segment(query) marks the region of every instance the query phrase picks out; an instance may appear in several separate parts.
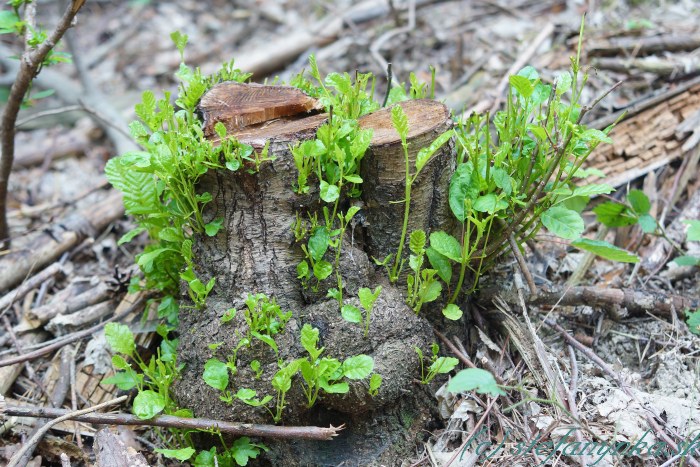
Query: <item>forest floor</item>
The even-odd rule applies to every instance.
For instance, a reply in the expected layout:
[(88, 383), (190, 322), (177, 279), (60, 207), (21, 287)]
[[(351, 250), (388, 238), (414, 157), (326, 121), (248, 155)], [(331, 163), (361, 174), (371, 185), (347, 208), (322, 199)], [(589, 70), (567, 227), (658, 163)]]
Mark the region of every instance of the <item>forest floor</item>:
[[(513, 284), (512, 291), (502, 287), (501, 299), (475, 300), (467, 340), (440, 342), (446, 355), (451, 349), (466, 364), (474, 363), (522, 390), (516, 400), (470, 394), (455, 396), (435, 386), (440, 418), (416, 438), (414, 455), (403, 465), (552, 465), (645, 466), (700, 465), (694, 444), (700, 429), (700, 337), (689, 328), (687, 312), (700, 309), (700, 272), (697, 266), (679, 266), (671, 261), (680, 253), (700, 257), (700, 242), (686, 241), (687, 220), (700, 220), (700, 27), (700, 3), (693, 1), (510, 1), (346, 1), (208, 0), (104, 2), (88, 0), (63, 47), (75, 60), (41, 71), (33, 92), (51, 88), (55, 92), (20, 113), (9, 202), (12, 251), (0, 256), (0, 390), (7, 402), (46, 407), (58, 396), (58, 405), (75, 411), (116, 397), (117, 389), (99, 382), (113, 370), (100, 323), (116, 315), (132, 323), (144, 348), (156, 342), (156, 321), (124, 291), (129, 276), (137, 273), (133, 260), (144, 244), (117, 245), (117, 240), (133, 226), (103, 174), (109, 158), (137, 147), (129, 138), (127, 124), (136, 118), (133, 109), (144, 90), (175, 90), (180, 57), (169, 36), (176, 29), (190, 36), (184, 60), (208, 73), (234, 57), (237, 68), (254, 73), (253, 81), (288, 80), (306, 67), (309, 54), (315, 54), (321, 71), (372, 71), (378, 78), (376, 93), (382, 95), (387, 86), (386, 65), (391, 62), (394, 80), (407, 83), (411, 70), (423, 81), (430, 81), (430, 65), (436, 67), (436, 98), (445, 102), (457, 116), (502, 108), (509, 77), (528, 64), (536, 68), (545, 83), (567, 68), (576, 48), (582, 14), (587, 14), (581, 63), (592, 68), (582, 101), (589, 104), (617, 83), (623, 82), (587, 116), (586, 124), (602, 130), (626, 112), (611, 134), (614, 143), (593, 152), (588, 165), (603, 171), (602, 181), (616, 186), (615, 199), (623, 199), (630, 188), (642, 190), (651, 201), (650, 212), (663, 228), (666, 236), (645, 234), (638, 225), (607, 229), (586, 209), (587, 237), (604, 239), (641, 257), (639, 264), (614, 263), (574, 249), (542, 232), (526, 251), (527, 266), (541, 293), (530, 300), (523, 296), (521, 272), (514, 260), (498, 267), (489, 283)], [(60, 465), (62, 452), (73, 466), (94, 463), (93, 440), (98, 426), (63, 421), (37, 443), (29, 465)], [(8, 417), (0, 427), (0, 465), (13, 458), (37, 419)], [(21, 45), (6, 34), (0, 41), (0, 94), (11, 86), (16, 70), (12, 57)], [(168, 462), (153, 452), (155, 439), (141, 428), (121, 429), (122, 442), (146, 454), (149, 464)], [(39, 20), (48, 26), (55, 22), (61, 2), (39, 2)], [(627, 447), (642, 439), (655, 449), (613, 452), (615, 442)], [(582, 454), (571, 438), (597, 441), (596, 451)]]

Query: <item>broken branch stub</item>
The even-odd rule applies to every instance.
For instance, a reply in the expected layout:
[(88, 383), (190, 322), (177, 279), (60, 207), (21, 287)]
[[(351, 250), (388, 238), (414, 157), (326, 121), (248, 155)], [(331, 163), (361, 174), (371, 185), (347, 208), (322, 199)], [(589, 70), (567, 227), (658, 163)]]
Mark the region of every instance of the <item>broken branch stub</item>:
[[(386, 108), (360, 119), (360, 127), (374, 130), (370, 147), (362, 162), (361, 175), (363, 179), (362, 198), (366, 206), (368, 252), (371, 256), (380, 260), (397, 251), (403, 221), (406, 171), (404, 154), (400, 138), (392, 124), (390, 108)], [(420, 228), (429, 234), (432, 229), (453, 231), (448, 197), (449, 181), (455, 169), (454, 144), (450, 141), (434, 155), (422, 170), (411, 189), (410, 215), (408, 225), (408, 233)], [(421, 148), (429, 146), (438, 136), (453, 127), (448, 108), (435, 100), (422, 99), (407, 101), (400, 103), (408, 119), (409, 127), (408, 142), (409, 168), (414, 174), (416, 157)]]

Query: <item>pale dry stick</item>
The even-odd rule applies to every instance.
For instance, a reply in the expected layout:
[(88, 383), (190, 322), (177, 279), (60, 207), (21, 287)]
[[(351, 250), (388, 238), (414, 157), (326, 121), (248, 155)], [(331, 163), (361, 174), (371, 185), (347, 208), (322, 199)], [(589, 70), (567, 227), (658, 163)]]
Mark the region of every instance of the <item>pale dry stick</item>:
[[(18, 113), (27, 91), (45, 58), (72, 25), (76, 15), (86, 0), (72, 0), (69, 4), (54, 30), (39, 46), (33, 50), (29, 44), (29, 35), (25, 41), (25, 50), (20, 59), (19, 71), (9, 93), (0, 124), (0, 146), (2, 152), (0, 158), (0, 250), (6, 249), (10, 246), (9, 230), (7, 220), (7, 198), (10, 176), (14, 159), (16, 123)], [(31, 2), (25, 11), (29, 25), (33, 24), (34, 6)], [(35, 28), (27, 28), (27, 34), (34, 34)]]
[[(638, 400), (628, 384), (624, 381), (622, 377), (618, 374), (603, 360), (589, 348), (579, 342), (557, 323), (550, 319), (542, 320), (548, 326), (558, 332), (561, 337), (571, 346), (580, 351), (583, 355), (594, 363), (599, 367), (609, 376), (614, 379), (623, 392), (642, 407), (644, 407)], [(678, 446), (665, 430), (665, 429), (658, 424), (648, 410), (645, 410), (644, 417), (649, 425), (654, 431), (658, 437), (663, 439), (673, 450), (680, 453)], [(691, 456), (689, 454), (686, 458), (689, 464), (694, 467), (700, 467), (700, 463)]]
[(478, 430), (484, 422), (486, 418), (490, 413), (495, 403), (499, 399), (496, 397), (491, 400), (484, 413), (478, 421), (475, 426), (469, 434), (467, 438), (462, 444), (454, 453), (452, 456), (444, 466), (445, 467), (449, 467), (455, 460), (459, 454), (463, 452), (467, 444), (478, 431)]
[(68, 105), (62, 107), (36, 112), (32, 114), (27, 117), (17, 121), (15, 126), (18, 128), (34, 120), (49, 116), (70, 112), (83, 110), (83, 105)]
[[(379, 65), (381, 69), (387, 69), (388, 63), (381, 54), (380, 51), (383, 45), (392, 38), (398, 35), (412, 31), (415, 27), (415, 22), (416, 0), (409, 0), (408, 23), (405, 27), (396, 28), (386, 32), (371, 43), (370, 50), (371, 55), (375, 61)], [(393, 82), (388, 82), (388, 88), (391, 89)]]
[(509, 83), (510, 76), (516, 74), (532, 57), (545, 40), (554, 32), (554, 23), (547, 23), (534, 40), (530, 43), (526, 49), (518, 54), (518, 58), (507, 71), (499, 83), (495, 91), (496, 95), (495, 99), (489, 111), (492, 116), (498, 109), (503, 99), (503, 95)]
[[(575, 419), (580, 420), (578, 409), (576, 402), (576, 397), (578, 381), (578, 367), (575, 352), (573, 347), (569, 345), (568, 347), (571, 364), (571, 376), (568, 394), (569, 410)], [(588, 460), (588, 455), (583, 454), (578, 458), (581, 467), (585, 467), (589, 465)], [(582, 443), (584, 442), (583, 437), (579, 430), (576, 430), (575, 435), (577, 442)]]
[(16, 301), (21, 299), (32, 290), (56, 275), (61, 272), (63, 272), (63, 265), (57, 262), (50, 265), (32, 277), (29, 278), (14, 290), (0, 297), (0, 317), (4, 315), (7, 311)]
[[(49, 404), (54, 407), (59, 407), (63, 404), (68, 392), (70, 382), (68, 369), (70, 362), (70, 349), (63, 349), (61, 352), (61, 360), (59, 374), (53, 391), (50, 397)], [(18, 465), (25, 465), (29, 462), (40, 437), (35, 444), (30, 445), (22, 457), (18, 459)], [(35, 434), (39, 432), (40, 428), (50, 420), (41, 418), (35, 421), (34, 427), (28, 436), (32, 439)]]
[[(570, 287), (578, 285), (583, 279), (596, 257), (595, 253), (589, 252), (585, 252), (583, 258), (579, 263), (574, 271), (565, 284)], [(609, 231), (609, 227), (602, 224), (596, 235), (595, 240), (603, 240)]]
[(516, 242), (513, 234), (511, 233), (508, 237), (509, 243), (513, 254), (528, 285), (531, 294), (537, 294), (537, 288), (534, 282), (534, 280), (528, 268), (524, 258)]
[(49, 421), (37, 431), (33, 437), (22, 445), (21, 449), (11, 458), (6, 467), (15, 467), (19, 465), (18, 463), (26, 451), (35, 446), (38, 442), (52, 427), (61, 422), (83, 415), (91, 413), (109, 406), (119, 404), (127, 399), (129, 397), (125, 395), (97, 405), (92, 407), (69, 413)]
[(52, 352), (57, 349), (88, 336), (99, 330), (107, 324), (111, 322), (120, 320), (136, 310), (136, 309), (144, 300), (148, 298), (148, 294), (142, 294), (125, 311), (106, 320), (88, 329), (71, 334), (62, 339), (58, 340), (51, 344), (29, 353), (10, 358), (0, 361), (0, 368), (6, 366), (12, 365), (35, 359)]

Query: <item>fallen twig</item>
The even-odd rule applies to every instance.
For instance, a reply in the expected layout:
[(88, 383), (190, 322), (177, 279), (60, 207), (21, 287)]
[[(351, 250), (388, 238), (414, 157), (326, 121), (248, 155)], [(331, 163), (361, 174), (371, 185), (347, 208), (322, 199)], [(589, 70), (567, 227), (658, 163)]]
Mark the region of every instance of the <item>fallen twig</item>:
[(141, 294), (136, 299), (126, 310), (88, 329), (71, 334), (64, 339), (57, 340), (51, 344), (37, 350), (0, 361), (0, 368), (35, 359), (52, 352), (57, 349), (88, 336), (99, 330), (110, 322), (120, 320), (134, 311), (148, 296), (145, 294)]
[[(15, 467), (19, 465), (19, 461), (24, 457), (24, 453), (33, 448), (44, 435), (55, 425), (63, 421), (79, 417), (112, 405), (118, 404), (126, 400), (129, 396), (122, 396), (117, 398), (97, 405), (92, 407), (77, 411), (62, 411), (64, 413), (56, 418), (50, 416), (47, 418), (54, 418), (39, 429), (31, 439), (21, 445), (22, 446), (8, 462), (7, 467)], [(8, 406), (4, 412), (9, 414), (11, 407)]]
[(61, 221), (44, 230), (44, 235), (39, 235), (20, 250), (13, 251), (3, 257), (6, 267), (0, 268), (0, 292), (18, 283), (32, 271), (45, 266), (54, 261), (66, 251), (74, 247), (87, 236), (102, 230), (115, 220), (124, 215), (124, 209), (121, 192), (112, 191), (109, 196), (97, 204), (85, 208), (81, 211), (68, 216)]
[[(186, 418), (167, 415), (160, 415), (150, 419), (141, 419), (133, 415), (124, 413), (103, 413), (99, 414), (84, 414), (68, 417), (74, 420), (82, 422), (105, 425), (126, 425), (153, 426), (182, 429), (215, 430), (237, 436), (256, 436), (268, 438), (289, 439), (332, 440), (344, 426), (335, 427), (295, 426), (283, 426), (230, 422), (220, 420), (201, 418)], [(60, 409), (14, 405), (8, 404), (4, 414), (10, 416), (31, 417), (62, 418), (67, 414), (75, 413), (64, 409)]]
[(12, 291), (0, 297), (0, 316), (3, 316), (12, 305), (14, 303), (21, 299), (30, 291), (59, 273), (63, 273), (63, 264), (56, 262), (47, 267), (43, 270), (28, 279), (15, 289)]

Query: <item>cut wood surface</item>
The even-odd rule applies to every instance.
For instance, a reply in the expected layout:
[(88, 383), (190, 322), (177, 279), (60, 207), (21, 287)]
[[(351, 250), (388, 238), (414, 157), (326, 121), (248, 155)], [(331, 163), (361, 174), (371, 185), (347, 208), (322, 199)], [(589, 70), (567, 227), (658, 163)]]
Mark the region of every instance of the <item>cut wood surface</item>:
[(208, 137), (215, 135), (215, 125), (221, 121), (229, 132), (239, 130), (243, 127), (276, 119), (304, 114), (322, 109), (319, 102), (296, 88), (288, 86), (268, 86), (252, 83), (224, 82), (215, 86), (201, 97), (198, 109), (202, 116), (204, 133)]

